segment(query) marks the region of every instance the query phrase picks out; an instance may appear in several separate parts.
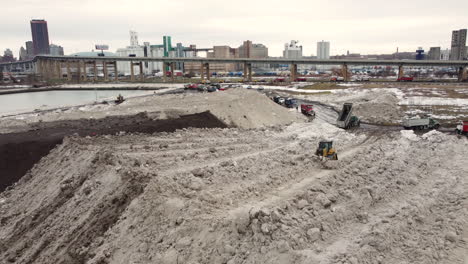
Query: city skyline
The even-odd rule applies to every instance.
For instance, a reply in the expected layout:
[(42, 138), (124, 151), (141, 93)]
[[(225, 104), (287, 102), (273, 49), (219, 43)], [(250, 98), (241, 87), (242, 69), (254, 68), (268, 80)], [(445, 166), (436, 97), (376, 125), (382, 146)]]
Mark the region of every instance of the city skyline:
[[(136, 3), (122, 0), (116, 1), (68, 1), (65, 5), (55, 0), (43, 0), (40, 7), (30, 9), (31, 0), (19, 0), (12, 4), (7, 4), (8, 14), (2, 16), (2, 20), (8, 20), (7, 27), (2, 32), (8, 36), (0, 45), (0, 50), (11, 49), (16, 57), (23, 42), (31, 39), (29, 24), (30, 19), (44, 19), (48, 21), (50, 42), (59, 44), (64, 47), (67, 54), (90, 50), (98, 43), (109, 44), (111, 52), (128, 45), (128, 30), (134, 30), (138, 32), (141, 41), (160, 42), (162, 37), (166, 35), (172, 36), (175, 42), (195, 44), (199, 47), (211, 47), (217, 45), (239, 46), (246, 39), (266, 45), (270, 51), (270, 56), (278, 57), (282, 55), (284, 43), (292, 39), (298, 39), (303, 47), (303, 56), (316, 55), (316, 43), (322, 40), (331, 41), (330, 55), (344, 54), (349, 50), (354, 53), (369, 54), (395, 52), (397, 47), (402, 51), (415, 51), (417, 47), (422, 46), (427, 50), (435, 46), (450, 48), (451, 34), (452, 30), (468, 27), (468, 17), (462, 13), (468, 8), (467, 2), (457, 3), (455, 8), (450, 3), (434, 8), (429, 5), (431, 1), (414, 1), (410, 2), (395, 1), (390, 4), (382, 4), (379, 8), (379, 12), (373, 12), (369, 7), (373, 2), (365, 0), (358, 3), (331, 1), (321, 5), (319, 1), (296, 1), (294, 5), (279, 9), (271, 7), (281, 1), (257, 1), (253, 3), (241, 0), (238, 5), (225, 9), (222, 3), (209, 0), (197, 4), (187, 1), (174, 1), (170, 2), (142, 0)], [(244, 2), (249, 3), (250, 9), (241, 8)], [(331, 12), (318, 12), (317, 7), (323, 10)]]

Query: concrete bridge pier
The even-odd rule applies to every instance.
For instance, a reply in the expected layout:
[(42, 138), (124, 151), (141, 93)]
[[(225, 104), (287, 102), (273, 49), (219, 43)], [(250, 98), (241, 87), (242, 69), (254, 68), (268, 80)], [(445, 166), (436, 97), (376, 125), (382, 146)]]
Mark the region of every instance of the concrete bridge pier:
[(165, 62), (163, 62), (163, 68), (162, 66), (163, 71), (162, 69), (163, 74), (162, 79), (163, 77), (163, 82), (167, 82), (166, 70), (168, 66), (169, 65)]
[(201, 63), (200, 74), (201, 78), (201, 82), (205, 81), (204, 80), (204, 63)]
[(248, 66), (247, 62), (244, 62), (243, 71), (243, 76), (244, 82), (247, 82), (248, 80)]
[(404, 69), (403, 65), (399, 65), (398, 68), (398, 79), (402, 78), (404, 75)]
[(175, 64), (173, 61), (170, 65), (171, 75), (171, 82), (174, 82), (175, 80), (174, 72), (175, 70)]
[(466, 81), (468, 78), (468, 66), (464, 66), (466, 67), (460, 67), (458, 73), (458, 80), (459, 82)]
[(82, 64), (83, 68), (82, 74), (83, 76), (82, 80), (85, 82), (87, 81), (87, 66), (86, 68), (87, 64), (86, 61), (81, 61), (80, 64), (80, 68)]
[(290, 71), (290, 82), (295, 82), (297, 78), (297, 64), (291, 64)]
[(93, 68), (93, 72), (94, 76), (93, 77), (93, 81), (96, 82), (97, 80), (98, 73), (97, 68), (97, 62), (95, 61), (92, 62)]
[(349, 81), (348, 74), (348, 66), (347, 64), (343, 64), (342, 67), (342, 77), (343, 77), (345, 82), (348, 82)]
[(63, 77), (61, 70), (62, 66), (61, 61), (55, 61), (55, 71), (57, 79), (62, 79)]
[(103, 68), (104, 80), (105, 82), (109, 81), (108, 71), (107, 62), (105, 61), (101, 62), (103, 63)]
[(118, 81), (118, 74), (117, 61), (115, 61), (113, 62), (114, 70), (114, 75), (115, 73), (114, 77), (114, 80), (117, 81)]
[(133, 61), (130, 61), (130, 66), (131, 74), (130, 78), (132, 82), (135, 81), (134, 69), (134, 65)]
[(143, 82), (144, 80), (143, 64), (144, 63), (140, 61), (138, 64), (139, 66), (139, 71), (140, 81)]
[(69, 82), (72, 81), (72, 76), (70, 62), (68, 59), (66, 62), (67, 78), (67, 79)]
[(77, 71), (78, 83), (80, 83), (82, 79), (82, 73), (81, 64), (79, 60), (75, 62), (76, 67)]
[(207, 80), (210, 80), (211, 76), (210, 70), (209, 63), (206, 63), (205, 66), (206, 66), (206, 70)]

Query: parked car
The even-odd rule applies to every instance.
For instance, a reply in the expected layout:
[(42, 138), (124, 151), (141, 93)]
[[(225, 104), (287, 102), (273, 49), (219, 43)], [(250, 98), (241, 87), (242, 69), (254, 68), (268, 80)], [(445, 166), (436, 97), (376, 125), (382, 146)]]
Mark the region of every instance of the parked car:
[(399, 78), (396, 80), (399, 82), (411, 82), (415, 79), (412, 77), (408, 76), (404, 76)]

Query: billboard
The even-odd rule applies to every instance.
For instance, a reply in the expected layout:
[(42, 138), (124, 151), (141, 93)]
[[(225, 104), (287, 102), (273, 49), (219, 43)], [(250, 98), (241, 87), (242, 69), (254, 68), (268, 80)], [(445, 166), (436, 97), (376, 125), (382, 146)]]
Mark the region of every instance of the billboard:
[(95, 47), (96, 50), (108, 50), (109, 48), (109, 46), (104, 44), (96, 44)]

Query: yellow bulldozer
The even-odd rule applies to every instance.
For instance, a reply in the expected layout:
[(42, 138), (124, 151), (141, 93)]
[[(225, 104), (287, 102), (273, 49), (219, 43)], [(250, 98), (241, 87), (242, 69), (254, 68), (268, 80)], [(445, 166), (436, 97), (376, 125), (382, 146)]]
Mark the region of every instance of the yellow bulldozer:
[(333, 147), (333, 141), (321, 141), (316, 151), (316, 155), (320, 157), (321, 159), (322, 160), (327, 159), (334, 160), (338, 160), (338, 156), (334, 148)]

